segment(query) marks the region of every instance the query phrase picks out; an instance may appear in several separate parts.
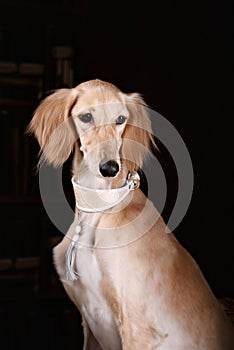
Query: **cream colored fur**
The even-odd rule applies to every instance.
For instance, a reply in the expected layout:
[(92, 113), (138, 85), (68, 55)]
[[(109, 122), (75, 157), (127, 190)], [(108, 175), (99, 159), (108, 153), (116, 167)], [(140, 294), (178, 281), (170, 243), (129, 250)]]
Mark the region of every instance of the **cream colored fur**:
[[(148, 350), (234, 350), (234, 339), (232, 326), (209, 287), (196, 263), (190, 255), (178, 242), (173, 234), (166, 234), (166, 225), (151, 202), (147, 199), (140, 189), (134, 192), (116, 208), (102, 213), (82, 213), (82, 234), (76, 255), (75, 266), (80, 276), (77, 281), (68, 281), (65, 272), (65, 255), (75, 231), (77, 212), (74, 216), (74, 221), (64, 239), (54, 250), (54, 263), (61, 280), (68, 295), (77, 307), (82, 315), (85, 339), (84, 350)], [(61, 89), (49, 96), (39, 105), (28, 129), (37, 137), (44, 158), (55, 166), (61, 166), (75, 148), (72, 173), (80, 184), (90, 187), (106, 189), (123, 186), (129, 171), (137, 170), (141, 167), (154, 140), (151, 134), (150, 120), (147, 115), (143, 99), (137, 94), (126, 95), (112, 84), (98, 80), (93, 80), (81, 84), (73, 89)], [(103, 159), (107, 160), (114, 159), (119, 163), (120, 170), (116, 177), (102, 177), (99, 171), (99, 164)], [(79, 116), (85, 113), (92, 113), (93, 119), (92, 123), (83, 123)], [(128, 119), (123, 125), (116, 125), (115, 120), (121, 114)], [(92, 246), (87, 248), (84, 243)]]

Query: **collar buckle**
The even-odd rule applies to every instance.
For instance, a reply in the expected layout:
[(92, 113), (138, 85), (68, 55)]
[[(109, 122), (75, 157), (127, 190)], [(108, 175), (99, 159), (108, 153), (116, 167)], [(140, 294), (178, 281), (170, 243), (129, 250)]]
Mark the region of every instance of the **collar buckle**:
[(138, 173), (136, 172), (135, 172), (131, 174), (130, 173), (128, 178), (127, 181), (129, 185), (129, 189), (132, 191), (133, 191), (137, 190), (140, 186), (140, 177)]
[(128, 181), (128, 182), (130, 185), (130, 190), (133, 191), (137, 190), (140, 186), (140, 181), (139, 179), (135, 177), (131, 177)]

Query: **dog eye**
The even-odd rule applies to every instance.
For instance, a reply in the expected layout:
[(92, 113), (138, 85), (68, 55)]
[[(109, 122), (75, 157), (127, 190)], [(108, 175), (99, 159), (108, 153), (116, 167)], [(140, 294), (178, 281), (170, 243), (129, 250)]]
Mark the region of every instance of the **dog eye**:
[(85, 113), (87, 114), (80, 115), (79, 118), (82, 122), (86, 123), (90, 123), (91, 122), (93, 118), (91, 113)]
[(116, 120), (116, 124), (119, 124), (117, 125), (122, 124), (126, 121), (127, 118), (125, 116), (119, 115), (121, 116), (118, 116)]

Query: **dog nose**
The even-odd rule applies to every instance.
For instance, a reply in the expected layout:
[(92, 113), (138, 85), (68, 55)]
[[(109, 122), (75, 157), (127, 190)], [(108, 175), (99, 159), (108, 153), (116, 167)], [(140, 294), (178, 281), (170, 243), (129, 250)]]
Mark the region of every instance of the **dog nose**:
[(119, 171), (119, 167), (118, 163), (114, 160), (108, 160), (110, 161), (100, 163), (99, 168), (100, 172), (103, 177), (112, 177), (116, 176)]

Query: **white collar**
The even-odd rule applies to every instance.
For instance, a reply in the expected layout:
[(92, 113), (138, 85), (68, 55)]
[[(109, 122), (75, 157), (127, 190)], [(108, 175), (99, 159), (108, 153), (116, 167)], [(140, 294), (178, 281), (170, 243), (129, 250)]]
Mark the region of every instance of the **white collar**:
[(138, 189), (140, 185), (140, 175), (136, 172), (131, 173), (133, 174), (129, 173), (126, 181), (126, 184), (122, 187), (114, 189), (94, 189), (83, 186), (75, 182), (73, 175), (72, 179), (72, 183), (75, 195), (76, 203), (76, 207), (80, 210), (84, 212), (94, 213), (98, 212), (102, 212), (111, 208), (112, 208), (124, 200), (130, 192), (130, 191)]

